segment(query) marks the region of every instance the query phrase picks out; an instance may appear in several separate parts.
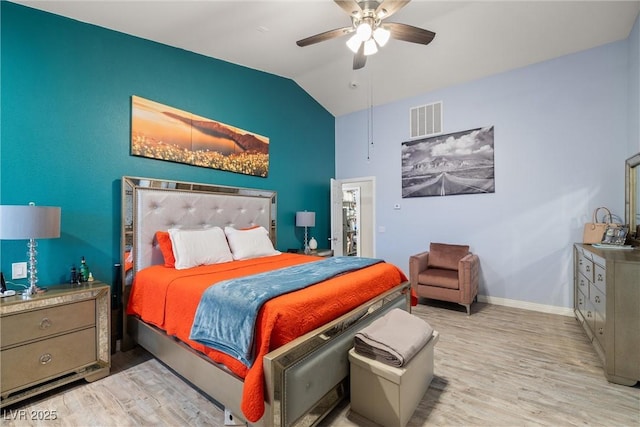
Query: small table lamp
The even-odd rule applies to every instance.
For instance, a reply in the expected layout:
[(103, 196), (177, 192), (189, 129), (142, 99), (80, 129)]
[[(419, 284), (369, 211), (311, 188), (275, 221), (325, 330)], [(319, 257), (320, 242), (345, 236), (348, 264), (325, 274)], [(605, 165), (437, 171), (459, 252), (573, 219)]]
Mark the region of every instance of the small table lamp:
[(308, 245), (308, 227), (315, 227), (315, 212), (301, 211), (296, 213), (296, 226), (300, 227), (304, 227), (304, 254), (310, 254), (310, 249)]
[(37, 243), (34, 239), (51, 238), (56, 238), (60, 237), (60, 224), (61, 208), (57, 207), (52, 207), (36, 206), (32, 201), (28, 206), (6, 205), (0, 206), (0, 240), (29, 240), (27, 254), (29, 258), (28, 265), (28, 275), (29, 287), (25, 292), (26, 295), (34, 295), (38, 290), (37, 285), (37, 261), (36, 257), (37, 253)]

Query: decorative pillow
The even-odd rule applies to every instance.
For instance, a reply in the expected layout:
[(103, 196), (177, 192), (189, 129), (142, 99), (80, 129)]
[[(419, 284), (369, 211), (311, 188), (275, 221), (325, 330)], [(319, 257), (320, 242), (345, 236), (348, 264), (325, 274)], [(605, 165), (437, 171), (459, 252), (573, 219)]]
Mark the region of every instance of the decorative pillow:
[(230, 249), (233, 255), (233, 259), (238, 260), (267, 256), (278, 255), (282, 252), (275, 250), (271, 241), (267, 230), (263, 226), (253, 228), (242, 230), (238, 230), (232, 227), (225, 227), (224, 232), (226, 234)]
[(458, 261), (469, 253), (469, 245), (458, 245), (435, 243), (431, 243), (430, 246), (428, 261), (428, 267), (454, 270), (458, 270)]
[(184, 269), (202, 265), (207, 265), (231, 261), (233, 258), (226, 240), (225, 234), (221, 228), (217, 227), (195, 230), (173, 229), (168, 230), (170, 237), (172, 243), (176, 269)]
[(170, 268), (175, 268), (175, 256), (174, 258), (173, 248), (169, 233), (168, 231), (157, 231), (155, 235), (156, 240), (159, 246), (164, 259), (164, 266)]

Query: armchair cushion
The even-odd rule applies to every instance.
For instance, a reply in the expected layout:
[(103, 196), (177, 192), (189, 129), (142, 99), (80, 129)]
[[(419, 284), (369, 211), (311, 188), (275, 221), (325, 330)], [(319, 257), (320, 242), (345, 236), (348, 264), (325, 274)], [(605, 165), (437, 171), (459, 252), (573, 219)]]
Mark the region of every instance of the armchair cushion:
[(429, 286), (433, 286), (451, 289), (459, 290), (459, 271), (436, 268), (430, 268), (425, 270), (418, 275), (418, 284), (428, 284)]
[(431, 243), (430, 246), (428, 261), (428, 267), (431, 268), (451, 270), (458, 270), (458, 262), (469, 253), (469, 245), (456, 245), (436, 243)]

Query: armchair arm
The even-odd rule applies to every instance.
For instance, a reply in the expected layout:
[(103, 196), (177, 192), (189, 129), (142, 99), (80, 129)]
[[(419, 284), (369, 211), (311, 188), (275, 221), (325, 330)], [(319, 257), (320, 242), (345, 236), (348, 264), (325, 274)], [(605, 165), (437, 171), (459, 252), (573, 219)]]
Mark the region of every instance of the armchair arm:
[(458, 262), (458, 271), (461, 296), (462, 301), (467, 304), (471, 303), (476, 296), (478, 291), (479, 267), (479, 259), (477, 255), (469, 253)]
[(427, 251), (411, 256), (410, 255), (409, 266), (409, 278), (411, 286), (415, 289), (418, 284), (418, 277), (419, 273), (423, 271), (427, 268), (428, 262), (428, 256), (430, 252)]

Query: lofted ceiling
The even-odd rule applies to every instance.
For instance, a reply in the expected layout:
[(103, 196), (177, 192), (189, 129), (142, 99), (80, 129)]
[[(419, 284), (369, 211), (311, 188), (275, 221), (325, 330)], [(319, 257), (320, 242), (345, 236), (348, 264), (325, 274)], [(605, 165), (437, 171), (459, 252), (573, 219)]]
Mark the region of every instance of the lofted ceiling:
[(350, 18), (331, 0), (258, 0), (254, 1), (230, 0), (171, 1), (157, 0), (113, 1), (99, 0), (17, 0), (13, 2), (67, 17), (292, 79), (331, 113), (337, 116), (472, 80), (627, 38), (640, 11), (640, 1), (447, 1), (413, 0), (389, 19), (434, 31), (437, 37), (427, 46), (392, 40), (375, 55), (368, 57), (366, 66), (362, 70), (352, 71), (353, 56), (345, 44), (347, 36), (300, 48), (295, 42), (310, 35), (350, 25)]

